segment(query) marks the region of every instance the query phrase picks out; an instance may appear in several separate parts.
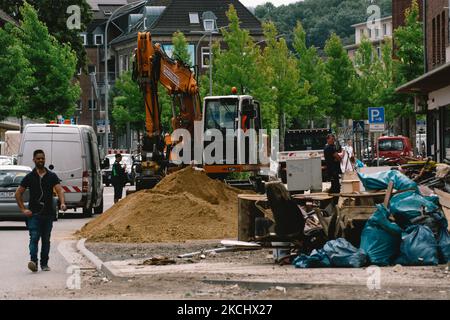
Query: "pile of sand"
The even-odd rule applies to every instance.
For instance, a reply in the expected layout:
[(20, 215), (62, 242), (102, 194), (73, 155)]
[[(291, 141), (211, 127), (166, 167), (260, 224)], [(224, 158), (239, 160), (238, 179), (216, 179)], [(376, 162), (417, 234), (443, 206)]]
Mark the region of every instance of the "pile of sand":
[(153, 190), (142, 190), (127, 196), (97, 218), (84, 226), (77, 234), (97, 242), (146, 242), (179, 241), (194, 239), (212, 239), (237, 238), (237, 196), (241, 191), (227, 185), (220, 181), (211, 179), (203, 172), (189, 167), (166, 176)]

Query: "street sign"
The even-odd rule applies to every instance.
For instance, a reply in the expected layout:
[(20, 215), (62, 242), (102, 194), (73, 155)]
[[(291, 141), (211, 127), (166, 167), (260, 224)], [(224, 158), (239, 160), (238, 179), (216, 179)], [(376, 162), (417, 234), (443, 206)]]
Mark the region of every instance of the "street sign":
[(369, 124), (384, 124), (385, 122), (385, 116), (384, 107), (378, 107), (374, 108), (368, 108), (368, 114)]
[(363, 133), (364, 131), (364, 120), (359, 120), (361, 121), (354, 120), (353, 123), (353, 133)]
[(384, 132), (385, 130), (385, 124), (383, 123), (379, 124), (375, 123), (377, 124), (370, 124), (369, 127), (369, 131), (372, 132)]

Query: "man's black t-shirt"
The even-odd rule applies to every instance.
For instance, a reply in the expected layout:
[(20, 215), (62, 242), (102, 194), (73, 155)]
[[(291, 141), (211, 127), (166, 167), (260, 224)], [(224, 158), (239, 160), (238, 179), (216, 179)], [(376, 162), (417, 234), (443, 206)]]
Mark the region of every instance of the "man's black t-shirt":
[(331, 145), (327, 144), (324, 149), (324, 156), (327, 168), (327, 172), (330, 174), (341, 173), (340, 166), (340, 162), (335, 160), (334, 156), (333, 155), (337, 152), (336, 145)]
[(58, 178), (56, 174), (46, 169), (47, 172), (44, 176), (40, 177), (35, 167), (35, 169), (25, 176), (20, 185), (25, 188), (30, 190), (29, 210), (33, 212), (33, 214), (50, 215), (56, 215), (55, 209), (53, 205), (53, 187), (61, 182), (59, 178)]

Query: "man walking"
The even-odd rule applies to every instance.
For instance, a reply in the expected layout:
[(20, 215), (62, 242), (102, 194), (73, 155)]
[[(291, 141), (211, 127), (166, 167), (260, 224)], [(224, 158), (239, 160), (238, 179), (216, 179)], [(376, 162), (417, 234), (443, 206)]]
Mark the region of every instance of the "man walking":
[[(40, 262), (41, 270), (46, 271), (50, 271), (48, 265), (50, 246), (50, 240), (53, 222), (56, 217), (56, 210), (53, 200), (53, 189), (57, 192), (60, 203), (61, 210), (66, 211), (64, 192), (60, 184), (60, 181), (56, 174), (48, 170), (45, 166), (45, 153), (41, 150), (35, 150), (33, 154), (33, 162), (36, 164), (34, 170), (25, 176), (17, 190), (15, 195), (18, 206), (27, 218), (26, 223), (29, 231), (30, 237), (29, 247), (31, 259), (27, 267), (33, 272), (37, 272), (38, 268), (38, 244), (41, 239), (41, 249)], [(29, 189), (30, 194), (29, 205), (29, 209), (25, 208), (22, 196), (26, 189)]]
[(119, 153), (115, 155), (115, 161), (112, 168), (111, 177), (111, 182), (114, 188), (114, 203), (116, 203), (122, 198), (124, 183), (125, 185), (126, 178), (125, 173), (126, 165), (125, 163), (123, 167), (121, 163), (122, 159), (121, 153), (120, 155)]
[(342, 157), (337, 151), (335, 143), (335, 136), (332, 134), (328, 134), (327, 139), (327, 144), (324, 149), (324, 156), (326, 164), (327, 169), (327, 173), (330, 178), (331, 182), (331, 188), (329, 193), (340, 193), (340, 188), (341, 188), (339, 180), (339, 174), (342, 173), (341, 170), (340, 164)]

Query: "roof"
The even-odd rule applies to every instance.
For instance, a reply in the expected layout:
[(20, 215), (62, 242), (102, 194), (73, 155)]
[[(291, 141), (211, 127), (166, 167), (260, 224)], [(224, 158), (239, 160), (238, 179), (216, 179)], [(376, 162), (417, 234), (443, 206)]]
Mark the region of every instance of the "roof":
[(129, 2), (126, 0), (87, 0), (88, 3), (91, 7), (93, 11), (99, 11), (99, 5), (112, 5), (121, 6), (126, 4)]
[[(388, 17), (384, 17), (380, 19), (376, 19), (372, 21), (376, 22), (382, 22), (390, 20), (392, 21), (392, 16), (386, 16)], [(363, 22), (351, 25), (351, 27), (356, 27), (364, 25), (367, 25), (368, 23), (368, 21), (364, 21), (366, 22)]]
[(0, 170), (11, 170), (28, 171), (32, 171), (32, 168), (28, 166), (14, 165), (0, 165)]
[(403, 85), (396, 89), (396, 92), (401, 93), (420, 93), (427, 94), (431, 92), (445, 87), (450, 85), (450, 62), (449, 62), (411, 81)]
[[(224, 27), (228, 25), (228, 19), (225, 12), (229, 9), (229, 4), (233, 4), (236, 9), (240, 22), (241, 28), (249, 30), (250, 34), (255, 34), (262, 35), (263, 31), (261, 26), (261, 22), (243, 4), (237, 0), (149, 0), (146, 5), (151, 7), (164, 6), (166, 7), (159, 16), (153, 19), (153, 24), (146, 28), (154, 35), (172, 35), (175, 31), (180, 31), (186, 34), (204, 32), (201, 18), (203, 13), (207, 11), (212, 11), (217, 17), (216, 23), (218, 28)], [(111, 43), (116, 44), (136, 39), (138, 31), (143, 31), (143, 17), (129, 32), (113, 40)], [(200, 23), (196, 24), (190, 24), (189, 13), (198, 13)]]
[(7, 22), (14, 23), (12, 24), (18, 25), (18, 22), (9, 15), (2, 10), (0, 8), (0, 20)]

